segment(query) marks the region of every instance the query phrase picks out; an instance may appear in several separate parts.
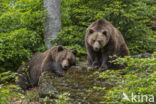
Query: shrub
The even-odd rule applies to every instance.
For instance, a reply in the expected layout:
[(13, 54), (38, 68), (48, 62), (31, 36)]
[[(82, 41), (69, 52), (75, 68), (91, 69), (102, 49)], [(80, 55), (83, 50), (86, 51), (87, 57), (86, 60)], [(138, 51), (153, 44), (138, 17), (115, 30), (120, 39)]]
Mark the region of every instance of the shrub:
[(24, 95), (21, 94), (17, 92), (16, 91), (20, 89), (20, 88), (15, 85), (8, 85), (0, 84), (0, 94), (1, 92), (0, 97), (0, 102), (3, 104), (11, 104), (13, 99), (19, 100), (20, 101), (24, 99)]
[(14, 82), (15, 81), (16, 73), (14, 72), (9, 71), (1, 73), (0, 74), (0, 84), (3, 83)]
[(24, 28), (25, 29), (21, 29), (13, 31), (9, 33), (1, 33), (0, 38), (1, 38), (0, 45), (1, 46), (0, 49), (1, 54), (0, 55), (0, 62), (1, 60), (0, 67), (1, 65), (0, 69), (1, 71), (10, 70), (14, 70), (14, 68), (16, 68), (21, 64), (22, 60), (25, 60), (29, 58), (31, 54), (31, 51), (35, 51), (35, 48), (33, 47), (38, 47), (38, 43), (40, 39), (38, 34), (36, 32), (32, 31), (30, 31)]
[[(127, 63), (128, 66), (124, 69), (122, 70), (122, 74), (124, 70), (124, 75), (121, 75), (121, 70), (114, 71), (110, 70), (103, 72), (99, 74), (99, 77), (105, 79), (109, 79), (115, 86), (111, 89), (106, 91), (106, 95), (104, 96), (105, 102), (103, 103), (116, 103), (127, 104), (131, 103), (132, 99), (130, 98), (132, 97), (131, 94), (139, 96), (144, 95), (148, 96), (153, 95), (155, 98), (156, 92), (154, 92), (154, 91), (156, 87), (155, 81), (156, 77), (156, 71), (155, 73), (156, 65), (156, 58), (154, 58), (154, 53), (153, 56), (150, 58), (129, 58), (131, 57), (121, 58), (117, 59), (116, 62), (122, 64)], [(143, 102), (137, 102), (134, 104), (147, 104), (146, 99), (143, 99), (143, 101), (141, 100)], [(124, 97), (123, 93), (127, 95), (129, 97), (130, 101), (122, 99), (124, 98)], [(139, 100), (139, 97), (136, 97), (136, 101), (140, 101)], [(152, 103), (154, 104), (154, 102)], [(140, 98), (141, 99), (141, 96)]]
[(0, 16), (0, 71), (12, 70), (16, 70), (22, 62), (23, 61), (29, 58), (31, 54), (41, 50), (43, 50), (45, 49), (42, 44), (43, 44), (43, 27), (44, 17), (43, 2), (42, 0), (11, 0), (13, 1), (7, 0), (1, 0), (0, 7), (1, 11)]

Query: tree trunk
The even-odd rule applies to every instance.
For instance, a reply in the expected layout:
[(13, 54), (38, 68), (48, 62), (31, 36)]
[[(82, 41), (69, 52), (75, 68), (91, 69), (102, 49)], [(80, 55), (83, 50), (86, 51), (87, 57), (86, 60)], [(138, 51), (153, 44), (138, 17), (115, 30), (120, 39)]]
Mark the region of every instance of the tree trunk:
[(61, 0), (44, 0), (44, 6), (45, 10), (49, 10), (48, 11), (45, 16), (45, 20), (44, 33), (44, 38), (45, 44), (48, 49), (54, 46), (50, 41), (56, 38), (58, 33), (61, 29), (61, 15), (60, 10), (61, 4)]

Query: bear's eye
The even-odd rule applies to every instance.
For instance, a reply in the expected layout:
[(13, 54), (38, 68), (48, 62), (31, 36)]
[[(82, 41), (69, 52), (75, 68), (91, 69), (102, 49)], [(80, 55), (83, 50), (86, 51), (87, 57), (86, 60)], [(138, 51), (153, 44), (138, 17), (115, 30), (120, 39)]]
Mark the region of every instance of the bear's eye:
[(67, 60), (70, 62), (72, 60), (68, 58)]
[(103, 40), (98, 40), (99, 43), (103, 42), (101, 41)]
[(90, 35), (91, 34), (95, 31), (91, 29), (89, 31)]
[(107, 32), (105, 31), (101, 33), (106, 36), (107, 34)]
[(93, 44), (95, 41), (96, 40), (92, 40)]

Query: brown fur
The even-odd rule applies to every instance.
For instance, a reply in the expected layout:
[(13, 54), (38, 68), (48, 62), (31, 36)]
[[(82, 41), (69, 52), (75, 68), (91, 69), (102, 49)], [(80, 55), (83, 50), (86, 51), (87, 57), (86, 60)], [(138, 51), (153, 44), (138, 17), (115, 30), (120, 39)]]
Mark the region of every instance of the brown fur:
[[(108, 57), (111, 56), (116, 55), (122, 57), (129, 55), (129, 50), (126, 44), (122, 35), (119, 30), (118, 30), (111, 24), (105, 19), (100, 19), (89, 26), (86, 31), (85, 40), (85, 46), (88, 53), (88, 62), (89, 64), (97, 67), (104, 70), (108, 68), (108, 66), (107, 65), (109, 60), (111, 60), (112, 59)], [(96, 45), (93, 44), (95, 43), (94, 41), (98, 40), (102, 41), (100, 40), (103, 39), (103, 42), (100, 43)], [(94, 40), (88, 40), (90, 39), (94, 39), (95, 36), (97, 38), (93, 41)], [(102, 37), (101, 33), (102, 34), (104, 35)], [(94, 42), (89, 42), (92, 41)], [(97, 48), (100, 47), (99, 49)], [(100, 35), (98, 35), (99, 33)]]
[[(68, 68), (76, 63), (76, 58), (75, 56), (77, 51), (75, 50), (72, 51), (68, 49), (61, 46), (57, 46), (48, 50), (43, 53), (37, 54), (31, 57), (31, 59), (23, 65), (20, 66), (17, 72), (18, 72), (18, 79), (17, 84), (24, 90), (25, 90), (31, 87), (36, 86), (37, 86), (39, 78), (42, 72), (47, 71), (52, 72), (56, 72), (57, 74), (61, 74), (65, 71), (62, 71), (68, 69)], [(64, 61), (65, 59), (65, 63)]]

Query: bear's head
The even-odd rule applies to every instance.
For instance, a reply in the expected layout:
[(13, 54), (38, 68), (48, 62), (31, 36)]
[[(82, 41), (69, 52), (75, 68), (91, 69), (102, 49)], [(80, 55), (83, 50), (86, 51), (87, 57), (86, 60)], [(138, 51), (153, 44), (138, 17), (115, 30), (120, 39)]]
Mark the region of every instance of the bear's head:
[(76, 58), (77, 50), (70, 50), (66, 48), (65, 48), (62, 46), (58, 46), (56, 51), (57, 51), (54, 57), (56, 58), (54, 58), (55, 62), (57, 62), (61, 63), (62, 68), (65, 70), (69, 69), (71, 66), (76, 64)]
[(106, 21), (102, 19), (96, 22), (91, 26), (87, 29), (87, 35), (88, 37), (87, 42), (93, 49), (93, 50), (97, 52), (98, 51), (104, 47), (106, 46), (109, 41), (111, 34), (110, 30), (110, 26), (106, 25), (107, 23), (104, 22)]

